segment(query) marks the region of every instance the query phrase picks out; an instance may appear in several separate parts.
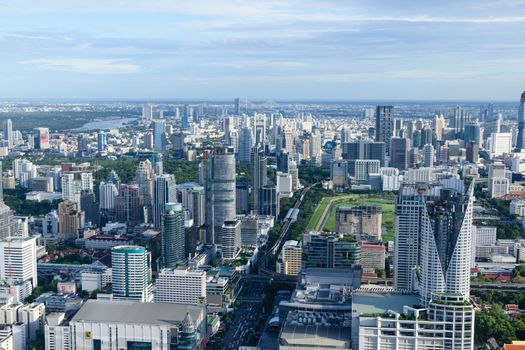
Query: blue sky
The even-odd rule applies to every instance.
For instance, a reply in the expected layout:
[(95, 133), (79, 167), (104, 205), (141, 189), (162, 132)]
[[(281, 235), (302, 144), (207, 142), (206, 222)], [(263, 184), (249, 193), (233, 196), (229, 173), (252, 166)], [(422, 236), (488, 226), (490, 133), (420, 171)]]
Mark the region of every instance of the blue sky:
[(0, 0), (0, 98), (60, 98), (177, 99), (192, 98), (217, 99), (238, 97), (252, 99), (415, 99), (516, 100), (525, 87), (525, 0), (438, 1), (376, 0), (361, 1), (341, 0), (282, 1), (266, 0), (49, 0)]

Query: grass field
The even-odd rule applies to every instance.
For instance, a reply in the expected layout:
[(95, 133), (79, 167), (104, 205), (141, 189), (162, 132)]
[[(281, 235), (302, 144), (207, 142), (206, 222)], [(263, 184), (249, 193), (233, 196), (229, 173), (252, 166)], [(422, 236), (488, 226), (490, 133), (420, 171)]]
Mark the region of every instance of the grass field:
[(310, 219), (306, 228), (306, 230), (314, 230), (318, 222), (321, 218), (323, 212), (330, 201), (331, 197), (323, 197), (323, 198), (316, 208), (314, 212), (314, 213)]
[[(354, 194), (350, 197), (343, 198), (339, 201), (335, 201), (330, 211), (329, 217), (323, 229), (325, 231), (335, 231), (335, 216), (336, 208), (340, 206), (364, 205), (373, 204), (377, 204), (382, 206), (382, 226), (387, 230), (383, 234), (383, 241), (386, 242), (394, 239), (394, 222), (395, 198), (369, 197), (368, 194)], [(333, 197), (324, 197), (312, 216), (308, 224), (307, 229), (313, 230), (315, 227), (318, 221), (322, 219), (321, 217), (324, 210)]]

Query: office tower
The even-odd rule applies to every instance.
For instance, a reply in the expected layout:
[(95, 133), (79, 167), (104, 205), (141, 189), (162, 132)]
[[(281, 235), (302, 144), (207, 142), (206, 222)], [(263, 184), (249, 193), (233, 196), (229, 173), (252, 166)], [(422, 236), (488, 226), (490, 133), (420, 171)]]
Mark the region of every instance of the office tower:
[(149, 104), (146, 104), (142, 106), (142, 119), (146, 121), (148, 121), (152, 120), (153, 116), (153, 106)]
[(235, 98), (234, 101), (234, 114), (237, 115), (241, 115), (241, 111), (240, 100), (239, 98)]
[(301, 243), (297, 241), (293, 240), (287, 240), (284, 244), (277, 260), (276, 267), (276, 271), (279, 273), (293, 276), (297, 276), (301, 270), (302, 262), (302, 250)]
[(465, 144), (467, 144), (470, 142), (474, 142), (478, 144), (478, 146), (481, 142), (481, 130), (479, 122), (475, 121), (471, 121), (466, 124), (465, 123), (463, 141), (464, 139)]
[(3, 121), (3, 139), (7, 145), (9, 149), (13, 147), (14, 143), (14, 136), (12, 127), (12, 123), (11, 119), (8, 119)]
[(267, 179), (267, 159), (264, 155), (263, 149), (258, 146), (253, 146), (251, 153), (252, 179), (252, 207), (255, 214), (259, 214), (261, 207), (260, 192), (262, 188), (266, 185)]
[(368, 237), (373, 237), (374, 239), (381, 240), (382, 231), (382, 207), (379, 205), (367, 205), (365, 206), (341, 206), (336, 208), (336, 232), (341, 234), (354, 236), (358, 240), (365, 239)]
[(258, 244), (258, 240), (261, 232), (260, 225), (262, 224), (259, 219), (259, 215), (249, 214), (241, 218), (241, 247), (251, 247), (255, 248)]
[(375, 136), (375, 140), (379, 142), (384, 142), (386, 146), (386, 153), (390, 156), (390, 139), (392, 138), (393, 106), (376, 106), (376, 117)]
[(488, 191), (491, 198), (499, 198), (504, 196), (509, 193), (510, 182), (506, 175), (506, 165), (499, 163), (489, 164), (488, 185)]
[(443, 115), (436, 115), (434, 118), (434, 125), (433, 125), (436, 138), (437, 141), (442, 141), (443, 139), (443, 130), (445, 127), (445, 119)]
[(154, 194), (153, 201), (154, 199), (153, 210), (153, 223), (155, 228), (160, 228), (161, 224), (161, 215), (164, 211), (167, 203), (177, 203), (176, 192), (176, 184), (173, 175), (164, 174), (166, 175), (157, 176), (155, 177), (154, 188)]
[(254, 146), (253, 134), (250, 128), (245, 127), (240, 130), (239, 135), (238, 147), (237, 154), (237, 160), (242, 163), (249, 163), (251, 158), (250, 159), (252, 147)]
[(355, 168), (353, 173), (354, 179), (353, 183), (360, 185), (365, 184), (369, 184), (370, 176), (372, 174), (379, 174), (380, 170), (380, 164), (378, 160), (356, 160), (354, 164)]
[(220, 245), (222, 253), (223, 259), (228, 260), (235, 259), (240, 252), (241, 246), (241, 222), (235, 219), (233, 220), (226, 220), (223, 222), (221, 236), (221, 243)]
[(265, 186), (259, 190), (260, 195), (260, 205), (258, 214), (263, 215), (269, 215), (277, 218), (279, 214), (279, 195), (275, 186)]
[(281, 151), (276, 154), (276, 161), (277, 171), (284, 172), (282, 173), (287, 173), (289, 169), (289, 163), (290, 155), (289, 155), (281, 150)]
[(390, 166), (396, 168), (400, 170), (406, 170), (408, 166), (408, 151), (410, 147), (410, 140), (405, 138), (391, 138), (390, 155)]
[(286, 197), (290, 199), (293, 195), (292, 177), (291, 174), (287, 173), (276, 172), (276, 183), (277, 193), (280, 199), (281, 198)]
[(518, 133), (516, 145), (516, 149), (520, 149), (520, 150), (525, 148), (525, 92), (523, 92), (520, 99), (520, 104), (518, 112), (517, 120), (518, 124)]
[(433, 144), (433, 131), (431, 128), (425, 127), (422, 129), (421, 130), (421, 141), (420, 145), (422, 146), (426, 144)]
[(314, 232), (303, 233), (302, 247), (303, 253), (303, 267), (310, 268), (333, 268), (348, 269), (360, 264), (360, 247), (357, 241), (350, 240), (338, 234)]
[(250, 211), (250, 197), (249, 192), (250, 194), (249, 188), (250, 186), (245, 182), (236, 182), (236, 210), (237, 214), (248, 214)]
[(84, 226), (85, 219), (84, 212), (79, 210), (79, 203), (72, 202), (68, 200), (61, 201), (58, 206), (59, 228), (59, 239), (62, 241), (79, 238), (80, 229)]
[(266, 115), (264, 114), (256, 113), (254, 116), (254, 140), (256, 145), (260, 145), (263, 146), (266, 142)]
[(181, 196), (181, 203), (183, 208), (187, 210), (189, 214), (189, 218), (193, 219), (193, 226), (198, 227), (205, 225), (205, 191), (204, 187), (196, 183), (185, 183), (177, 185), (177, 192), (179, 192)]
[(88, 190), (82, 190), (80, 198), (80, 206), (85, 214), (84, 221), (89, 222), (93, 225), (98, 226), (100, 222), (100, 208), (99, 204), (96, 200), (95, 192)]
[(188, 129), (189, 127), (189, 121), (192, 120), (193, 120), (193, 107), (188, 105), (185, 105), (183, 109), (182, 121), (181, 125), (183, 130), (184, 129)]
[(234, 120), (234, 118), (230, 116), (224, 116), (222, 120), (222, 130), (224, 134), (223, 140), (225, 145), (231, 146), (231, 141), (230, 137), (231, 133), (234, 129), (235, 125)]
[(203, 174), (206, 193), (206, 197), (207, 243), (220, 243), (219, 237), (223, 224), (226, 220), (230, 220), (236, 218), (236, 205), (235, 182), (236, 178), (235, 161), (235, 157), (231, 148), (219, 146), (214, 149), (212, 154), (206, 154), (203, 160), (201, 169)]
[(49, 139), (49, 129), (47, 128), (35, 128), (34, 131), (34, 148), (38, 150), (45, 150), (50, 148)]
[(450, 125), (455, 131), (456, 135), (461, 136), (464, 131), (464, 127), (466, 123), (470, 120), (470, 113), (465, 111), (462, 107), (458, 106), (456, 106), (452, 111), (452, 113), (450, 121)]
[(137, 225), (143, 223), (145, 210), (144, 203), (144, 197), (140, 192), (139, 185), (133, 185), (121, 184), (118, 190), (118, 194), (115, 201), (115, 212), (117, 221), (121, 223), (125, 223), (130, 231)]
[(500, 156), (506, 153), (510, 153), (512, 148), (512, 133), (491, 133), (491, 156)]
[(479, 146), (477, 143), (473, 142), (469, 142), (466, 147), (466, 160), (471, 163), (477, 163), (479, 159)]
[(161, 269), (156, 280), (156, 286), (154, 299), (154, 303), (184, 304), (189, 305), (204, 305), (206, 300), (206, 272), (201, 270), (193, 270), (187, 268), (183, 269)]
[(184, 156), (184, 134), (181, 132), (176, 132), (178, 133), (173, 133), (171, 136), (172, 147), (173, 155), (176, 159), (182, 159)]
[(112, 284), (113, 298), (119, 300), (133, 300), (143, 302), (147, 302), (151, 301), (151, 286), (149, 256), (147, 250), (141, 246), (117, 246), (111, 249), (112, 277)]
[(420, 161), (420, 152), (419, 148), (415, 147), (411, 147), (409, 150), (408, 155), (408, 169), (413, 169), (417, 167)]
[(375, 142), (360, 140), (348, 142), (342, 144), (342, 158), (351, 161), (360, 159), (367, 160), (379, 160), (382, 168), (385, 164), (385, 156), (386, 148), (384, 142)]
[(429, 305), (435, 293), (443, 293), (460, 295), (464, 301), (468, 300), (470, 289), (470, 264), (472, 233), (473, 192), (474, 186), (470, 186), (469, 190), (465, 193), (448, 188), (440, 188), (439, 195), (431, 200), (425, 201), (425, 210), (422, 210), (421, 229), (420, 271), (421, 275), (419, 284), (421, 305)]
[(186, 262), (186, 255), (184, 223), (185, 217), (181, 204), (175, 203), (165, 203), (165, 209), (161, 216), (161, 222), (160, 226), (161, 234), (161, 268), (175, 268), (184, 265)]
[(113, 211), (115, 208), (115, 201), (118, 194), (118, 190), (116, 185), (112, 183), (101, 182), (99, 186), (99, 197), (100, 207), (101, 211)]
[(166, 127), (165, 120), (153, 120), (153, 130), (154, 146), (154, 150), (158, 152), (161, 152), (165, 150)]
[(99, 131), (97, 135), (97, 148), (98, 152), (102, 152), (107, 151), (107, 136), (105, 132), (103, 131)]
[(152, 130), (147, 130), (144, 135), (144, 138), (143, 147), (149, 150), (153, 149), (154, 147), (154, 135)]
[(331, 163), (330, 170), (331, 172), (330, 177), (334, 187), (343, 187), (348, 185), (349, 177), (349, 169), (348, 162), (343, 160), (333, 160)]
[(310, 157), (315, 164), (320, 164), (321, 162), (322, 150), (322, 144), (321, 135), (319, 129), (315, 128), (310, 135), (309, 141), (309, 145)]
[(294, 149), (294, 137), (293, 130), (289, 125), (285, 125), (282, 130), (282, 133), (280, 138), (280, 142), (278, 145), (278, 151), (282, 150), (287, 153), (291, 156), (293, 156), (295, 152)]
[(135, 175), (135, 180), (138, 186), (139, 193), (143, 198), (144, 204), (146, 211), (147, 216), (145, 222), (153, 222), (153, 204), (154, 182), (155, 176), (153, 168), (151, 163), (148, 159), (143, 161), (139, 162)]
[(77, 137), (77, 153), (78, 157), (82, 157), (87, 156), (90, 150), (89, 147), (89, 140), (88, 135), (84, 134), (79, 134)]
[(0, 240), (0, 277), (2, 281), (15, 282), (24, 282), (29, 281), (33, 287), (37, 287), (37, 267), (36, 244), (36, 237), (5, 237)]
[(434, 148), (431, 144), (427, 144), (423, 146), (423, 162), (422, 166), (425, 167), (433, 167), (434, 163), (434, 156), (435, 156), (434, 152)]

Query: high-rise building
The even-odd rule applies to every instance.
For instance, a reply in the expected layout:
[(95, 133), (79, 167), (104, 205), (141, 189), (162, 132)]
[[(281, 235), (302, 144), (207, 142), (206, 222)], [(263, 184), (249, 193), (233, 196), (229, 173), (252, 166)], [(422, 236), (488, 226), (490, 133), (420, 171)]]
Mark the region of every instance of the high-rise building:
[(138, 186), (139, 193), (143, 198), (144, 204), (146, 211), (147, 216), (145, 222), (153, 222), (153, 206), (154, 184), (155, 175), (150, 161), (146, 159), (146, 160), (139, 162), (135, 175), (135, 180)]
[(205, 156), (202, 163), (201, 169), (204, 179), (206, 193), (206, 197), (207, 243), (219, 243), (221, 240), (214, 235), (220, 235), (223, 225), (226, 220), (233, 220), (236, 216), (236, 202), (235, 183), (236, 179), (235, 158), (232, 148), (218, 146), (214, 149), (213, 153)]
[(142, 119), (146, 121), (148, 121), (152, 120), (153, 116), (153, 106), (149, 104), (146, 104), (142, 106)]
[(478, 145), (481, 144), (481, 129), (480, 125), (478, 121), (472, 121), (465, 124), (464, 129), (464, 135), (463, 139), (466, 145), (470, 142), (474, 142), (478, 144)]
[(434, 131), (436, 138), (437, 141), (442, 141), (443, 139), (443, 130), (445, 127), (445, 119), (443, 115), (436, 115), (434, 118)]
[(491, 198), (499, 198), (509, 193), (510, 181), (506, 175), (507, 171), (505, 165), (500, 163), (489, 164), (488, 184), (488, 188), (489, 194)]
[(440, 188), (439, 196), (425, 201), (425, 210), (422, 210), (421, 224), (420, 273), (420, 281), (419, 285), (421, 305), (428, 305), (432, 300), (434, 294), (441, 293), (453, 294), (462, 296), (467, 301), (470, 293), (470, 265), (472, 233), (473, 187), (472, 185), (466, 193), (448, 188)]
[(352, 161), (361, 159), (362, 160), (379, 160), (381, 167), (385, 166), (385, 142), (374, 142), (362, 140), (357, 140), (348, 142), (342, 144), (342, 158), (346, 160)]
[(261, 210), (261, 201), (260, 197), (262, 188), (266, 185), (267, 179), (267, 159), (264, 155), (263, 149), (258, 146), (253, 146), (251, 152), (252, 179), (252, 207), (255, 214), (259, 214)]
[(396, 168), (400, 170), (406, 170), (408, 167), (408, 153), (410, 146), (410, 140), (405, 138), (399, 138), (391, 138), (390, 155), (390, 166)]
[(165, 208), (161, 216), (161, 223), (160, 227), (161, 231), (161, 264), (162, 268), (175, 268), (184, 265), (186, 261), (185, 231), (184, 224), (185, 217), (181, 204), (175, 203), (166, 203)]
[(433, 167), (435, 154), (433, 145), (429, 144), (427, 144), (423, 146), (423, 161), (422, 166), (425, 167)]
[(317, 232), (303, 233), (302, 248), (303, 252), (302, 267), (327, 268), (334, 268), (349, 269), (360, 263), (360, 247), (357, 241), (344, 238), (339, 234), (329, 234)]
[(370, 176), (372, 174), (379, 174), (380, 170), (380, 164), (378, 160), (356, 160), (354, 166), (355, 164), (354, 173), (350, 175), (354, 175), (354, 183), (358, 185), (369, 184)]
[(254, 140), (256, 145), (260, 145), (263, 146), (266, 142), (266, 114), (256, 113), (254, 116)]
[(107, 136), (105, 131), (99, 131), (97, 135), (97, 148), (98, 152), (103, 152), (107, 150)]
[(166, 175), (157, 176), (155, 177), (154, 188), (153, 218), (153, 223), (156, 228), (160, 228), (161, 224), (161, 216), (165, 209), (167, 203), (177, 203), (176, 188), (176, 184), (173, 175), (164, 174)]
[(59, 228), (59, 239), (62, 241), (79, 238), (80, 229), (84, 226), (85, 217), (84, 212), (79, 210), (79, 203), (72, 202), (68, 200), (64, 200), (58, 204)]
[(491, 156), (500, 156), (506, 153), (510, 153), (512, 148), (512, 133), (491, 133)]
[(3, 139), (9, 149), (13, 147), (14, 143), (14, 137), (11, 118), (3, 121)]
[(114, 211), (115, 207), (115, 201), (118, 194), (118, 190), (116, 185), (112, 183), (101, 182), (99, 186), (99, 196), (100, 210), (105, 212), (110, 211)]
[(220, 245), (222, 253), (223, 259), (230, 260), (235, 259), (240, 252), (241, 246), (241, 221), (234, 219), (236, 220), (225, 220), (222, 226), (221, 239), (221, 243)]
[(49, 129), (47, 128), (35, 128), (34, 131), (34, 148), (38, 150), (45, 150), (50, 148), (49, 139)]
[(0, 240), (0, 278), (2, 281), (17, 282), (23, 282), (30, 281), (33, 288), (37, 286), (37, 266), (36, 243), (36, 237), (7, 237)]
[(517, 120), (518, 122), (518, 132), (516, 144), (516, 149), (524, 149), (525, 147), (525, 92), (523, 92), (520, 99), (520, 104), (518, 112)]
[(289, 125), (285, 125), (282, 129), (282, 132), (278, 146), (278, 150), (282, 150), (291, 156), (293, 156), (295, 152), (294, 148), (294, 135), (293, 130)]
[(190, 305), (205, 305), (206, 301), (206, 272), (201, 270), (193, 270), (186, 268), (178, 269), (161, 269), (156, 280), (156, 286), (154, 300), (155, 303), (183, 304)]
[(477, 143), (473, 142), (469, 142), (466, 147), (466, 160), (469, 162), (473, 163), (477, 163), (479, 159), (479, 146)]
[(279, 194), (275, 186), (263, 186), (259, 191), (259, 197), (260, 203), (259, 214), (264, 215), (269, 215), (277, 218), (279, 214)]
[(238, 146), (237, 153), (237, 160), (242, 163), (249, 163), (250, 159), (251, 151), (254, 144), (252, 129), (245, 127), (240, 129), (239, 136)]
[(386, 153), (390, 155), (390, 140), (393, 135), (392, 129), (393, 115), (394, 106), (376, 106), (376, 117), (375, 136), (375, 140), (380, 142), (384, 142), (386, 146)]
[(291, 240), (285, 242), (277, 260), (276, 267), (277, 272), (283, 274), (297, 276), (301, 270), (302, 264), (302, 250), (300, 242)]
[(183, 183), (177, 185), (177, 192), (180, 193), (181, 199), (181, 203), (184, 209), (188, 211), (189, 218), (193, 220), (193, 226), (198, 227), (205, 225), (205, 210), (206, 206), (205, 199), (205, 192), (204, 187), (196, 183)]
[(121, 184), (118, 190), (118, 194), (115, 200), (115, 212), (117, 221), (126, 224), (129, 230), (135, 227), (135, 226), (144, 222), (144, 215), (145, 211), (144, 202), (144, 198), (139, 189), (139, 185), (133, 185)]
[(367, 205), (365, 206), (341, 206), (336, 208), (336, 232), (346, 235), (351, 235), (358, 240), (365, 239), (368, 237), (373, 237), (374, 239), (381, 240), (382, 220), (382, 207), (379, 205)]
[(234, 101), (234, 114), (237, 115), (241, 115), (241, 111), (240, 100), (239, 98), (235, 98)]
[(112, 277), (112, 283), (113, 299), (130, 300), (145, 302), (151, 301), (151, 277), (149, 257), (148, 251), (143, 246), (117, 246), (111, 249)]
[(80, 198), (80, 206), (85, 214), (85, 219), (84, 217), (85, 222), (89, 222), (93, 225), (98, 226), (100, 222), (100, 204), (96, 201), (96, 197), (94, 192), (90, 190), (82, 190)]
[(164, 151), (166, 146), (166, 125), (165, 120), (159, 119), (155, 120), (154, 119), (152, 124), (153, 126), (154, 150), (160, 152)]

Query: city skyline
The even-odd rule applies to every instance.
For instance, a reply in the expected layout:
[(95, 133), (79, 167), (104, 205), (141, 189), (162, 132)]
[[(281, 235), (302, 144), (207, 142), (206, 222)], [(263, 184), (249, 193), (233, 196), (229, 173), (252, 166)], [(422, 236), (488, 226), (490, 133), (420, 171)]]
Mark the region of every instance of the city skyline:
[(488, 100), (515, 101), (515, 93), (523, 89), (520, 79), (525, 48), (518, 34), (525, 17), (516, 15), (524, 1), (464, 1), (435, 4), (420, 4), (409, 1), (396, 2), (376, 1), (364, 5), (356, 2), (328, 1), (305, 2), (297, 0), (284, 2), (212, 1), (126, 1), (106, 2), (55, 1), (52, 6), (31, 0), (0, 4), (2, 24), (0, 44), (4, 83), (0, 90), (0, 98), (77, 99), (226, 99), (236, 96), (246, 99), (339, 100)]

